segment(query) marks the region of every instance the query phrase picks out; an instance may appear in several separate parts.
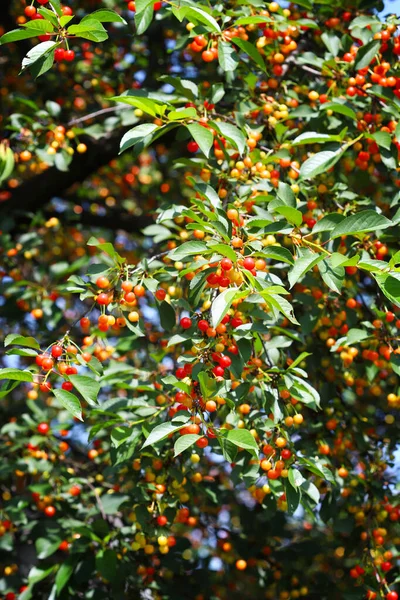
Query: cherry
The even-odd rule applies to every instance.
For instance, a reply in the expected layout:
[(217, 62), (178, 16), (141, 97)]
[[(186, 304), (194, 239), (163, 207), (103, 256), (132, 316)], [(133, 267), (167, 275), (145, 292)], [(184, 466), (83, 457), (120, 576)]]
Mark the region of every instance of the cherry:
[(162, 6), (162, 2), (160, 1), (156, 2), (155, 2), (153, 6), (154, 11), (156, 11), (160, 10)]
[(46, 516), (51, 518), (52, 517), (56, 514), (56, 510), (54, 506), (46, 506), (44, 510), (44, 513)]
[(184, 379), (187, 375), (184, 368), (182, 367), (180, 367), (176, 370), (175, 375), (177, 378), (178, 379)]
[(24, 8), (24, 13), (27, 17), (32, 18), (36, 13), (36, 8), (33, 6), (28, 6)]
[(212, 370), (213, 374), (217, 377), (223, 377), (224, 373), (224, 368), (220, 366), (215, 366)]
[(38, 3), (42, 5), (47, 4), (49, 0), (38, 0)]
[(232, 361), (230, 357), (224, 355), (220, 357), (219, 362), (220, 366), (224, 368), (228, 368), (232, 363)]
[(136, 10), (135, 2), (134, 1), (130, 1), (127, 6), (128, 10), (132, 12), (135, 12)]
[(255, 267), (255, 263), (254, 259), (250, 257), (246, 257), (243, 262), (243, 265), (246, 270), (252, 271)]
[(42, 42), (49, 41), (51, 38), (51, 36), (47, 34), (43, 34), (43, 35), (38, 36), (38, 39)]
[(388, 592), (386, 596), (386, 600), (398, 600), (398, 596), (397, 592), (393, 591)]
[(49, 424), (45, 422), (43, 422), (38, 424), (37, 429), (38, 433), (42, 434), (40, 435), (45, 435), (49, 432), (50, 428)]
[(62, 62), (65, 58), (65, 50), (62, 48), (57, 48), (54, 53), (54, 60), (57, 62)]
[(180, 324), (183, 329), (189, 329), (192, 325), (192, 320), (188, 317), (184, 317), (180, 320)]
[(233, 328), (236, 328), (243, 324), (243, 322), (241, 318), (235, 317), (231, 319), (231, 324)]
[(187, 148), (189, 152), (194, 153), (196, 153), (199, 148), (199, 146), (196, 142), (192, 140), (187, 144)]
[(67, 6), (63, 6), (62, 8), (62, 12), (64, 16), (72, 16), (73, 12), (71, 8)]
[(73, 485), (69, 490), (69, 494), (75, 497), (80, 495), (81, 491), (81, 488), (77, 485)]
[(198, 329), (203, 332), (206, 332), (210, 325), (209, 324), (207, 320), (201, 319), (198, 323)]
[(69, 545), (68, 541), (64, 540), (59, 544), (58, 550), (59, 549), (61, 551), (67, 551), (69, 549)]
[(214, 59), (214, 53), (210, 50), (204, 50), (202, 53), (202, 58), (204, 62), (212, 62)]
[(80, 325), (82, 329), (87, 329), (90, 325), (90, 319), (86, 317), (84, 317), (80, 319)]
[(62, 355), (63, 351), (63, 350), (62, 346), (58, 345), (53, 345), (51, 351), (51, 353), (54, 358), (58, 358)]
[(106, 289), (109, 287), (110, 283), (107, 277), (103, 276), (101, 276), (97, 278), (96, 282), (96, 286), (101, 289)]
[(281, 456), (283, 460), (288, 460), (291, 456), (292, 454), (290, 450), (288, 449), (283, 449), (281, 452)]
[(208, 446), (208, 440), (205, 436), (202, 437), (196, 441), (196, 446), (200, 448), (204, 448)]
[(111, 301), (110, 297), (105, 293), (100, 293), (97, 297), (97, 303), (100, 305), (108, 305)]
[(65, 373), (68, 375), (73, 375), (78, 373), (77, 368), (73, 366), (70, 366), (66, 368)]
[(62, 383), (62, 389), (69, 392), (73, 389), (73, 384), (71, 382), (67, 381), (66, 381)]
[(387, 572), (392, 568), (392, 564), (388, 561), (385, 561), (381, 563), (381, 568), (383, 572)]
[(223, 258), (220, 264), (222, 269), (226, 271), (228, 271), (232, 268), (233, 264), (231, 260), (228, 258)]
[(72, 50), (66, 50), (64, 59), (69, 62), (71, 62), (74, 60), (75, 56), (75, 52)]
[(42, 368), (47, 371), (51, 370), (53, 368), (54, 364), (53, 360), (49, 357), (45, 357), (42, 361)]
[(41, 367), (44, 359), (46, 358), (46, 355), (42, 354), (40, 354), (36, 356), (35, 359), (36, 364)]
[(155, 293), (155, 298), (156, 296), (157, 300), (162, 301), (164, 300), (167, 294), (165, 290), (163, 288), (159, 288)]
[(159, 515), (157, 518), (157, 524), (162, 527), (166, 525), (168, 521), (166, 516), (164, 515)]

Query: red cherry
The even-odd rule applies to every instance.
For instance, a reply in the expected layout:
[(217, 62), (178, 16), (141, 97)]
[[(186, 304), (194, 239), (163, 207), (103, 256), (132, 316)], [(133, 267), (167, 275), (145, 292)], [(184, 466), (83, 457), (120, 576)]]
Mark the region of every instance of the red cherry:
[(388, 561), (385, 561), (381, 563), (381, 568), (383, 572), (387, 572), (392, 568), (392, 564)]
[(386, 600), (398, 600), (398, 596), (397, 592), (393, 591), (388, 592), (386, 596)]
[(42, 361), (42, 365), (41, 365), (43, 369), (44, 370), (48, 371), (52, 369), (54, 365), (53, 359), (49, 357), (45, 357)]
[(163, 289), (161, 288), (156, 291), (155, 296), (158, 299), (156, 300), (162, 301), (164, 300), (167, 294), (167, 292)]
[(43, 361), (46, 357), (46, 355), (42, 354), (40, 354), (35, 357), (35, 361), (38, 366), (42, 366)]
[(84, 317), (80, 319), (80, 325), (82, 329), (87, 329), (90, 325), (90, 319), (86, 317)]
[(49, 0), (38, 0), (38, 3), (42, 5), (47, 4)]
[(177, 378), (178, 379), (183, 379), (188, 375), (183, 367), (180, 367), (176, 370), (175, 375)]
[(52, 517), (56, 514), (56, 510), (54, 506), (46, 506), (44, 510), (44, 514), (48, 517)]
[(189, 152), (194, 153), (199, 149), (199, 145), (195, 141), (191, 140), (187, 145), (187, 148)]
[(230, 357), (223, 355), (219, 360), (220, 367), (227, 368), (232, 364), (232, 361)]
[(61, 551), (68, 551), (69, 547), (69, 543), (65, 540), (63, 540), (60, 544), (58, 548)]
[(62, 12), (64, 16), (70, 16), (74, 13), (73, 12), (71, 8), (67, 6), (63, 6), (62, 8)]
[(220, 264), (222, 269), (226, 271), (228, 271), (232, 268), (233, 264), (231, 260), (228, 258), (223, 258)]
[(220, 366), (216, 365), (212, 370), (213, 374), (217, 377), (223, 377), (224, 373), (224, 368)]
[(96, 282), (96, 286), (101, 289), (105, 289), (109, 287), (110, 283), (108, 278), (104, 276), (101, 276), (97, 278)]
[(65, 50), (62, 48), (57, 48), (54, 53), (54, 60), (57, 62), (62, 62), (65, 58)]
[(192, 325), (192, 320), (188, 317), (184, 317), (180, 320), (180, 324), (183, 329), (189, 329)]
[(38, 433), (42, 434), (40, 435), (45, 435), (49, 432), (50, 428), (49, 424), (45, 422), (43, 422), (38, 424), (37, 429)]
[(97, 297), (97, 303), (100, 305), (108, 305), (111, 301), (111, 300), (107, 294), (105, 293), (100, 293)]
[(73, 375), (78, 373), (77, 368), (73, 366), (70, 366), (66, 368), (65, 373), (68, 375)]
[(41, 20), (45, 18), (41, 15), (42, 14), (37, 13), (32, 17), (32, 20)]
[(233, 328), (236, 328), (243, 324), (243, 323), (242, 319), (238, 317), (233, 317), (235, 318), (232, 318), (231, 322), (230, 322)]
[(281, 452), (281, 456), (283, 460), (288, 460), (291, 456), (292, 454), (290, 450), (288, 449), (283, 449)]
[(162, 527), (166, 525), (168, 521), (166, 517), (167, 516), (161, 515), (160, 514), (157, 518), (157, 524)]
[(203, 436), (204, 437), (202, 437), (196, 441), (196, 446), (200, 448), (204, 448), (208, 446), (208, 442), (207, 438)]
[(24, 8), (24, 13), (27, 17), (32, 18), (36, 13), (36, 8), (33, 6), (28, 6)]
[(73, 384), (71, 382), (67, 381), (66, 381), (62, 383), (62, 389), (69, 392), (73, 389)]
[(69, 62), (71, 62), (74, 60), (75, 56), (75, 52), (72, 50), (66, 50), (64, 59)]
[(42, 35), (38, 36), (38, 39), (42, 42), (49, 41), (51, 38), (51, 36), (47, 34)]
[(209, 324), (207, 320), (201, 319), (198, 323), (198, 329), (203, 332), (206, 332), (210, 325)]
[(153, 6), (154, 11), (156, 11), (160, 10), (162, 6), (162, 2), (160, 1), (156, 2), (155, 2)]
[(246, 270), (252, 271), (255, 267), (255, 263), (254, 259), (250, 257), (246, 257), (243, 262), (243, 265)]
[(63, 351), (63, 350), (62, 346), (58, 345), (53, 345), (51, 351), (51, 353), (54, 358), (58, 358), (62, 355)]

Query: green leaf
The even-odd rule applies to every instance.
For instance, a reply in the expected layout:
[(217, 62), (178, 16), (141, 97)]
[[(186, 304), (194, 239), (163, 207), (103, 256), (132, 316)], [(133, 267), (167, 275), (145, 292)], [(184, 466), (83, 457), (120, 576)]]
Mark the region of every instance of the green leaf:
[(33, 374), (28, 371), (23, 371), (18, 369), (12, 368), (4, 368), (0, 370), (0, 380), (4, 380), (4, 379), (17, 381), (24, 382), (33, 382)]
[(49, 538), (37, 538), (35, 542), (35, 546), (38, 559), (44, 559), (50, 556), (56, 552), (62, 540), (63, 539), (51, 537)]
[(286, 499), (288, 510), (289, 515), (293, 515), (297, 509), (300, 503), (301, 499), (301, 489), (297, 487), (296, 488), (292, 486), (286, 481), (284, 482)]
[(96, 571), (98, 571), (102, 577), (108, 581), (112, 581), (115, 579), (117, 572), (117, 561), (118, 563), (117, 555), (115, 551), (110, 549), (101, 549), (96, 555)]
[(238, 150), (242, 155), (246, 147), (246, 139), (244, 135), (240, 129), (234, 125), (228, 123), (211, 121), (210, 125), (214, 128), (229, 142)]
[(192, 119), (197, 117), (197, 112), (195, 108), (193, 107), (189, 107), (187, 108), (182, 108), (169, 112), (168, 117), (169, 120), (172, 121), (187, 119), (191, 118)]
[(5, 337), (4, 343), (5, 348), (10, 345), (20, 345), (25, 347), (32, 348), (40, 350), (40, 347), (37, 341), (32, 337), (26, 337), (19, 334), (10, 334)]
[(167, 301), (162, 301), (159, 306), (160, 323), (162, 328), (167, 331), (171, 331), (175, 327), (176, 323), (176, 314), (174, 309)]
[(372, 133), (372, 138), (375, 140), (378, 145), (379, 146), (385, 148), (386, 150), (390, 150), (391, 146), (392, 138), (390, 134), (387, 132), (379, 131), (373, 134)]
[(10, 147), (6, 146), (0, 142), (0, 185), (4, 181), (8, 179), (12, 173), (15, 165), (15, 161), (14, 154)]
[(284, 216), (287, 221), (292, 224), (299, 227), (302, 223), (302, 219), (303, 215), (298, 209), (288, 206), (280, 206), (275, 208), (275, 212)]
[(324, 259), (324, 254), (316, 254), (309, 250), (305, 250), (297, 259), (291, 269), (288, 273), (288, 278), (291, 289), (299, 279), (300, 279), (309, 271), (316, 265)]
[(266, 73), (267, 71), (264, 59), (255, 46), (249, 42), (241, 39), (241, 38), (234, 37), (231, 41), (236, 45), (252, 59), (262, 71)]
[(82, 421), (83, 421), (80, 401), (75, 395), (65, 390), (56, 388), (52, 390), (54, 394), (57, 399), (62, 405), (72, 416), (77, 418)]
[(341, 141), (339, 135), (318, 133), (316, 132), (306, 132), (301, 134), (293, 140), (292, 145), (294, 146), (299, 145), (319, 143), (332, 142), (337, 142)]
[(89, 18), (76, 25), (72, 25), (68, 27), (68, 34), (74, 35), (77, 37), (90, 40), (90, 41), (99, 42), (105, 41), (108, 37), (107, 32), (99, 20)]
[(309, 158), (301, 165), (300, 172), (301, 178), (310, 179), (318, 175), (327, 171), (336, 164), (343, 154), (343, 150), (341, 149), (334, 151), (325, 151), (317, 153)]
[(348, 332), (346, 336), (347, 343), (348, 345), (352, 345), (356, 343), (358, 343), (370, 337), (370, 334), (366, 331), (361, 329), (355, 328), (351, 328)]
[(332, 32), (325, 31), (321, 36), (321, 39), (329, 51), (334, 57), (338, 56), (340, 50), (342, 46), (340, 38), (338, 37)]
[(248, 429), (234, 429), (229, 431), (225, 439), (237, 446), (246, 450), (247, 450), (257, 458), (258, 456), (258, 446), (256, 441)]
[(400, 273), (395, 273), (388, 275), (387, 273), (383, 274), (376, 274), (375, 272), (374, 276), (381, 290), (384, 294), (391, 302), (397, 306), (400, 306)]
[(292, 487), (297, 488), (301, 486), (301, 485), (305, 480), (305, 479), (302, 474), (299, 470), (293, 467), (291, 467), (288, 471), (288, 480)]
[(301, 489), (317, 504), (319, 502), (320, 498), (320, 494), (318, 489), (311, 481), (307, 480), (301, 485)]
[(42, 59), (43, 63), (48, 54), (54, 50), (58, 45), (58, 43), (54, 41), (47, 41), (39, 44), (33, 47), (22, 60), (22, 64), (21, 69), (23, 70), (32, 66), (36, 62)]
[(208, 30), (217, 33), (221, 33), (221, 29), (217, 22), (207, 11), (207, 7), (199, 7), (190, 5), (192, 6), (183, 6), (178, 9), (173, 8), (173, 12), (180, 22), (185, 18), (193, 22), (198, 22), (202, 23), (207, 26)]
[(132, 128), (122, 137), (120, 144), (120, 153), (124, 152), (124, 151), (140, 142), (142, 142), (156, 130), (160, 127), (154, 124), (146, 123)]
[(230, 259), (235, 264), (237, 260), (237, 256), (235, 251), (231, 247), (226, 244), (220, 243), (213, 244), (209, 243), (209, 247), (212, 251)]
[(56, 576), (55, 581), (56, 588), (58, 595), (60, 593), (68, 582), (72, 575), (74, 569), (75, 563), (73, 558), (69, 557), (68, 559), (61, 564)]
[(36, 19), (38, 20), (28, 21), (22, 25), (25, 29), (29, 30), (35, 30), (37, 35), (41, 35), (46, 33), (50, 33), (54, 31), (54, 27), (52, 23), (47, 20), (43, 19)]
[(369, 66), (374, 57), (376, 56), (379, 51), (381, 44), (381, 40), (372, 40), (358, 49), (354, 65), (354, 70), (359, 70)]
[(278, 198), (281, 200), (284, 205), (290, 206), (294, 208), (296, 207), (296, 198), (290, 186), (286, 183), (280, 181), (278, 185), (277, 194)]
[(222, 70), (226, 72), (230, 71), (234, 71), (237, 67), (239, 63), (239, 58), (235, 50), (230, 43), (225, 42), (220, 40), (218, 43), (218, 58), (219, 64)]
[(69, 379), (79, 393), (81, 394), (88, 404), (94, 406), (98, 404), (97, 397), (100, 390), (100, 383), (96, 381), (92, 378), (88, 376), (74, 374), (76, 375), (68, 375)]
[(210, 309), (211, 315), (211, 319), (212, 327), (215, 328), (219, 325), (221, 321), (228, 311), (238, 292), (238, 289), (227, 289), (217, 295), (212, 304)]
[(318, 264), (318, 268), (322, 278), (328, 287), (340, 295), (342, 289), (345, 276), (345, 269), (341, 266), (333, 267), (330, 258), (325, 259)]
[(337, 224), (344, 220), (345, 217), (339, 213), (331, 213), (326, 215), (315, 224), (312, 230), (313, 234), (327, 231), (331, 231), (335, 228)]
[(142, 447), (143, 448), (155, 444), (169, 436), (170, 434), (180, 430), (186, 426), (190, 419), (188, 416), (187, 422), (183, 423), (177, 425), (172, 422), (166, 422), (159, 425), (154, 428), (150, 433)]
[(174, 458), (180, 454), (196, 443), (201, 437), (200, 435), (192, 434), (188, 434), (182, 436), (177, 439), (174, 445)]
[(116, 251), (114, 247), (111, 243), (107, 242), (104, 243), (99, 241), (96, 237), (91, 237), (87, 243), (88, 246), (94, 246), (109, 255), (117, 264), (121, 265), (125, 262), (125, 258), (121, 257)]
[(122, 23), (126, 25), (127, 23), (120, 14), (113, 10), (105, 9), (99, 9), (85, 16), (81, 21), (81, 23), (90, 20), (96, 20), (102, 23), (104, 22), (108, 23), (115, 22)]
[(186, 125), (191, 135), (198, 145), (200, 149), (207, 158), (213, 145), (214, 138), (212, 132), (198, 123), (192, 123)]
[(208, 250), (206, 243), (199, 241), (192, 241), (190, 242), (185, 242), (176, 248), (171, 251), (168, 255), (169, 258), (175, 261), (179, 261), (193, 255), (202, 254)]
[(126, 502), (130, 499), (128, 495), (115, 494), (109, 495), (106, 494), (102, 496), (101, 501), (104, 513), (107, 515), (113, 515), (117, 514), (121, 505)]
[(206, 399), (210, 398), (216, 395), (218, 392), (219, 387), (215, 378), (209, 376), (205, 371), (201, 371), (197, 376), (200, 386), (202, 396)]
[(307, 357), (312, 355), (312, 353), (306, 352), (302, 352), (290, 365), (287, 370), (289, 371), (294, 369), (295, 368)]
[[(130, 91), (119, 96), (109, 98), (109, 100), (129, 105), (139, 109), (153, 117), (159, 116), (163, 116), (169, 104), (157, 99), (144, 96), (135, 91)], [(157, 126), (161, 131), (163, 127)]]
[(354, 235), (366, 232), (380, 230), (393, 226), (392, 222), (384, 216), (379, 214), (373, 210), (365, 210), (345, 218), (331, 231), (331, 240), (341, 236)]
[(298, 458), (298, 462), (306, 467), (307, 470), (333, 484), (336, 484), (335, 479), (331, 471), (326, 467), (319, 462), (319, 460), (315, 460), (311, 461), (310, 459), (304, 458)]
[(354, 110), (345, 104), (334, 102), (328, 102), (330, 103), (325, 103), (320, 106), (320, 110), (331, 110), (332, 112), (336, 112), (352, 119), (357, 122), (357, 116)]
[(293, 265), (294, 263), (293, 257), (288, 249), (280, 246), (271, 245), (264, 248), (262, 254), (266, 258), (271, 258), (283, 262)]
[(147, 29), (151, 23), (153, 19), (154, 10), (153, 8), (154, 4), (154, 0), (148, 0), (140, 1), (136, 3), (135, 25), (137, 34), (140, 35), (144, 33)]
[(30, 28), (28, 29), (17, 29), (10, 31), (3, 35), (0, 39), (0, 45), (13, 42), (36, 37), (43, 34), (43, 30), (38, 27), (37, 29)]
[(353, 266), (357, 265), (360, 259), (360, 255), (355, 255), (350, 258), (346, 255), (341, 254), (337, 252), (333, 252), (330, 258), (330, 261), (333, 268), (340, 266), (344, 267), (349, 266)]

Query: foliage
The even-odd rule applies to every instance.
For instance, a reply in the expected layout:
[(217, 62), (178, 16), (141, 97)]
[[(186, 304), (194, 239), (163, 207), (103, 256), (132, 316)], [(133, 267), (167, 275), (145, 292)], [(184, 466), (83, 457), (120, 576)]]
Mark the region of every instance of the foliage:
[(396, 496), (396, 412), (399, 407), (400, 248), (399, 209), (400, 89), (398, 19), (393, 15), (381, 21), (365, 3), (299, 1), (288, 8), (259, 0), (219, 2), (85, 1), (63, 5), (57, 0), (39, 0), (21, 11), (20, 0), (8, 4), (17, 29), (6, 28), (0, 40), (7, 66), (2, 84), (5, 98), (4, 137), (0, 144), (0, 195), (2, 215), (1, 326), (5, 345), (0, 372), (3, 423), (0, 439), (3, 454), (0, 541), (1, 571), (0, 592), (6, 600), (93, 598), (215, 599), (236, 598), (397, 599), (399, 505)]

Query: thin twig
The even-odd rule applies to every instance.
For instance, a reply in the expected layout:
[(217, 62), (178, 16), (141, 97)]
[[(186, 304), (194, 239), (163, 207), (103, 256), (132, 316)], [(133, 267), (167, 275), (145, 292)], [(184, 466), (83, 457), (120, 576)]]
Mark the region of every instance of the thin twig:
[(127, 106), (114, 106), (112, 107), (104, 108), (79, 118), (73, 119), (67, 123), (68, 126), (72, 126), (99, 116), (109, 113), (128, 109), (133, 107)]

